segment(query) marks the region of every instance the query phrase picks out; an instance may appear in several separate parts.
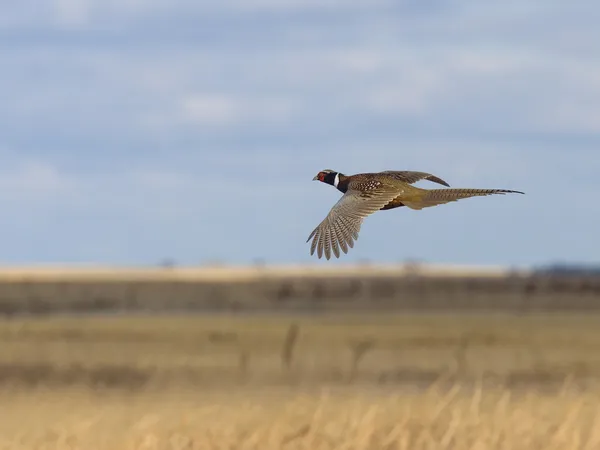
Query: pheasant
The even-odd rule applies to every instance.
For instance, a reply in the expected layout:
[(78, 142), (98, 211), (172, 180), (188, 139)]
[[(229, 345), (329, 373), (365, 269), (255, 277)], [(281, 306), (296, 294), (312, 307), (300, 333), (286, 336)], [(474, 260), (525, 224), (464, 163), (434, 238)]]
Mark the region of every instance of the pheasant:
[(425, 172), (411, 171), (385, 171), (374, 173), (361, 173), (349, 176), (327, 169), (318, 173), (313, 179), (331, 185), (344, 194), (332, 208), (327, 216), (309, 235), (307, 242), (312, 239), (310, 250), (311, 256), (317, 251), (318, 259), (324, 255), (329, 261), (332, 251), (336, 258), (340, 258), (340, 249), (345, 253), (355, 245), (364, 218), (380, 210), (388, 210), (404, 206), (416, 210), (447, 203), (470, 197), (512, 193), (525, 194), (519, 191), (500, 189), (423, 189), (411, 185), (421, 180), (428, 180), (449, 187), (447, 182), (436, 176)]

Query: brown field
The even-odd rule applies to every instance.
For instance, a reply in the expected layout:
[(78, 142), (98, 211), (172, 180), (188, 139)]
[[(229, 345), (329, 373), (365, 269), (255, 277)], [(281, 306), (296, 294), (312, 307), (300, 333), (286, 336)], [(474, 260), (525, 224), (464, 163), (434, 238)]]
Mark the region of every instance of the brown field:
[(11, 449), (382, 449), (599, 449), (600, 441), (600, 315), (590, 314), (408, 314), (340, 314), (313, 316), (289, 315), (136, 316), (17, 318), (0, 321), (0, 416), (0, 448)]

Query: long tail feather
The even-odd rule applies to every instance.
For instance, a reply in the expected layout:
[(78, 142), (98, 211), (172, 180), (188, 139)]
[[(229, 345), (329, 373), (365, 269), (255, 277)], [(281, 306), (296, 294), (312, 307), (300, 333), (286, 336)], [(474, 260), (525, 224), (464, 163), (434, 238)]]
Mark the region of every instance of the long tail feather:
[(468, 189), (454, 188), (452, 189), (440, 189), (428, 190), (417, 198), (409, 200), (402, 200), (403, 203), (410, 208), (417, 210), (463, 199), (478, 196), (485, 196), (497, 194), (503, 195), (509, 193), (513, 193), (524, 194), (524, 192), (511, 190), (499, 189)]

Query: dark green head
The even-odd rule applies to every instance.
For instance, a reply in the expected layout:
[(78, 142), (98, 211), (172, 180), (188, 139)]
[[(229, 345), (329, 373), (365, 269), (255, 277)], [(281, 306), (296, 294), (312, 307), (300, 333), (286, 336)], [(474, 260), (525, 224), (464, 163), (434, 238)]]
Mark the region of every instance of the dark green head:
[(326, 169), (319, 172), (313, 179), (313, 181), (317, 180), (322, 182), (333, 186), (337, 188), (340, 180), (340, 177), (344, 177), (344, 175), (340, 173), (330, 169)]

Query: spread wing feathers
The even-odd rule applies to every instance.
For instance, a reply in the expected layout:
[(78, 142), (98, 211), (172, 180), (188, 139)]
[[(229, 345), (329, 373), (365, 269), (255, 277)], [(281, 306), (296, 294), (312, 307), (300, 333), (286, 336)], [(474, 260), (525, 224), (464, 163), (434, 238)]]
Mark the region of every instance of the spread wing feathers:
[(466, 198), (478, 196), (486, 196), (496, 194), (503, 195), (507, 193), (516, 193), (523, 194), (523, 192), (517, 191), (498, 189), (437, 189), (424, 191), (424, 194), (414, 199), (407, 200), (403, 200), (403, 203), (410, 208), (417, 210), (451, 202)]
[(447, 182), (436, 176), (428, 173), (415, 171), (384, 171), (380, 173), (382, 173), (404, 182), (411, 184), (424, 179), (449, 187), (450, 186)]
[(344, 194), (332, 208), (326, 217), (312, 232), (308, 237), (307, 242), (312, 239), (310, 254), (313, 255), (316, 249), (319, 259), (325, 254), (326, 259), (330, 259), (332, 250), (336, 257), (340, 257), (340, 248), (345, 253), (354, 246), (354, 241), (358, 239), (358, 235), (364, 218), (380, 209), (399, 194), (395, 188), (382, 185), (375, 189), (365, 192), (349, 190)]

